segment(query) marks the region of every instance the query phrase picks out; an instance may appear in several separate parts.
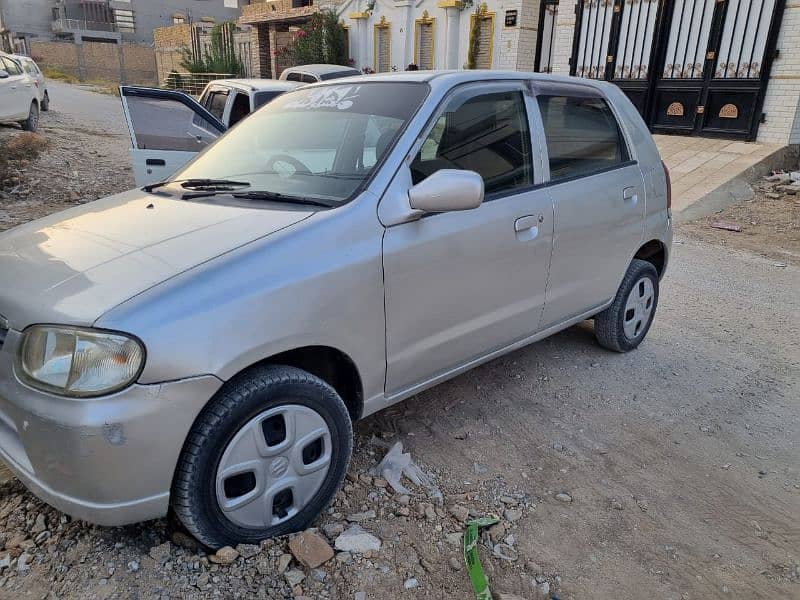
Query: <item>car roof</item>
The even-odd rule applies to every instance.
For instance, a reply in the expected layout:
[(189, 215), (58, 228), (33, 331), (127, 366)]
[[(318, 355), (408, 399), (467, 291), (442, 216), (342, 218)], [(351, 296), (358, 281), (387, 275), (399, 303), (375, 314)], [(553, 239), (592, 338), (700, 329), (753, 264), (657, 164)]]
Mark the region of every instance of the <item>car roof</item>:
[(287, 91), (303, 85), (299, 82), (294, 82), (270, 79), (248, 78), (238, 78), (236, 79), (227, 79), (213, 80), (208, 83), (211, 85), (221, 85), (251, 91)]
[(604, 81), (569, 76), (521, 71), (487, 70), (421, 70), (417, 71), (402, 71), (386, 73), (352, 76), (342, 80), (332, 80), (311, 84), (307, 87), (327, 85), (341, 85), (365, 82), (407, 82), (428, 83), (433, 87), (449, 88), (463, 83), (518, 80), (560, 84), (573, 86), (580, 85), (605, 90), (610, 84)]
[(30, 61), (35, 63), (31, 57), (25, 55), (13, 54), (12, 53), (11, 57), (19, 61), (25, 60), (26, 61)]
[(359, 73), (358, 69), (349, 66), (329, 64), (307, 64), (305, 65), (299, 65), (286, 68), (283, 72), (304, 72), (320, 75), (351, 70)]

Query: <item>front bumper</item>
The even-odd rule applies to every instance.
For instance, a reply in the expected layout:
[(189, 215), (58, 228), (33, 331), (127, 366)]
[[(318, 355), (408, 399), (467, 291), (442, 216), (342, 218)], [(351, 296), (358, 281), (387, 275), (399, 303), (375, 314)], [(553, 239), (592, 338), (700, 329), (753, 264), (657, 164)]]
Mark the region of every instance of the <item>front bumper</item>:
[(33, 493), (49, 504), (74, 517), (102, 525), (121, 525), (164, 516), (167, 512), (170, 488), (175, 467), (186, 436), (198, 413), (223, 383), (214, 376), (205, 376), (152, 385), (134, 385), (113, 395), (91, 399), (69, 399), (34, 390), (20, 383), (13, 371), (13, 357), (20, 334), (10, 330), (0, 353), (0, 457)]

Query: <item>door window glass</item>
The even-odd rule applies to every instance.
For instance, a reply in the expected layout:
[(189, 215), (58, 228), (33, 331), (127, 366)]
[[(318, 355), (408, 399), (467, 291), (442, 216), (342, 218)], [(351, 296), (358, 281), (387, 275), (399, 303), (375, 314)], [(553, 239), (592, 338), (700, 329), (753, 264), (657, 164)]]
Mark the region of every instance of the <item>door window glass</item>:
[(549, 159), (551, 181), (584, 175), (618, 165), (629, 160), (628, 151), (617, 122), (607, 103), (602, 98), (592, 97), (575, 97), (548, 95), (541, 95), (537, 97), (542, 116)]
[(249, 95), (242, 93), (236, 93), (233, 102), (229, 119), (229, 127), (234, 125), (250, 113), (250, 106)]
[(301, 74), (297, 72), (291, 72), (287, 75), (286, 80), (300, 82), (301, 80)]
[(176, 100), (163, 98), (153, 98), (134, 96), (127, 96), (127, 104), (131, 123), (139, 149), (173, 150), (199, 152), (218, 137), (219, 133), (212, 124), (204, 119), (189, 107)]
[(222, 120), (226, 103), (228, 98), (228, 91), (214, 91), (209, 94), (206, 106), (207, 110), (220, 120)]
[(5, 67), (5, 69), (11, 76), (20, 75), (22, 74), (22, 71), (18, 64), (13, 60), (2, 57), (0, 57), (0, 61), (2, 61)]
[(458, 169), (475, 171), (483, 177), (486, 195), (532, 185), (532, 166), (530, 136), (522, 91), (504, 91), (465, 98), (461, 97), (454, 99), (439, 118), (424, 142), (420, 152), (411, 164), (412, 180), (416, 184), (440, 169)]

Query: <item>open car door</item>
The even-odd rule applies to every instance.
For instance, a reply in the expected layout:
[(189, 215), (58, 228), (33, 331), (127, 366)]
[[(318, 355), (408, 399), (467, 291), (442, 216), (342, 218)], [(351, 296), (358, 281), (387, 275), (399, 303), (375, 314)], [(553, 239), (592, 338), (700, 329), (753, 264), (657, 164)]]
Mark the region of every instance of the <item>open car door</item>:
[(120, 86), (120, 94), (132, 143), (131, 157), (137, 186), (162, 181), (171, 175), (222, 134), (226, 130), (223, 123), (187, 94), (177, 91), (129, 86)]

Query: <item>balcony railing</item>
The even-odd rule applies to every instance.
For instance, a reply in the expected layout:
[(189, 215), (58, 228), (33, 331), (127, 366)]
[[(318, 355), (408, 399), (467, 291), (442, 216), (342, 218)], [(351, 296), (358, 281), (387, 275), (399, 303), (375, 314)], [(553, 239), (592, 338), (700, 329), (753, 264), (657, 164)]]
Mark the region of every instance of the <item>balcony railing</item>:
[(52, 30), (55, 32), (82, 31), (92, 31), (115, 32), (117, 31), (116, 23), (96, 21), (91, 21), (79, 19), (60, 18), (52, 22)]

